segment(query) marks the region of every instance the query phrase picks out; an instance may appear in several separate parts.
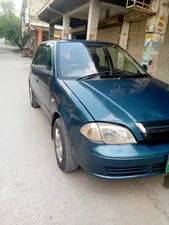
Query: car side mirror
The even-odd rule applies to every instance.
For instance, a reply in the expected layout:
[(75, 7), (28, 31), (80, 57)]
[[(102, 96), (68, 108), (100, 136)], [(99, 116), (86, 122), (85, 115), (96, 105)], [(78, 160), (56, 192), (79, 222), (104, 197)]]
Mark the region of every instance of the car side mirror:
[(148, 70), (148, 66), (145, 64), (143, 64), (142, 67), (146, 72)]
[(45, 77), (49, 76), (49, 73), (51, 73), (47, 70), (46, 65), (32, 65), (32, 73), (38, 76), (45, 76), (43, 77), (47, 76)]

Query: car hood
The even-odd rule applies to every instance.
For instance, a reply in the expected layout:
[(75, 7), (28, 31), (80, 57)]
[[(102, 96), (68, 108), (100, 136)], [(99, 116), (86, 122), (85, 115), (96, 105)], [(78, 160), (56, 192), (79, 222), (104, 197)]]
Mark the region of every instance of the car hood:
[(145, 78), (129, 79), (95, 79), (80, 81), (66, 80), (64, 81), (66, 84), (86, 108), (96, 121), (101, 121), (114, 122), (127, 124), (134, 121), (142, 122), (146, 121), (169, 120), (169, 112), (168, 108), (169, 100), (169, 85), (166, 84), (154, 78), (150, 77)]

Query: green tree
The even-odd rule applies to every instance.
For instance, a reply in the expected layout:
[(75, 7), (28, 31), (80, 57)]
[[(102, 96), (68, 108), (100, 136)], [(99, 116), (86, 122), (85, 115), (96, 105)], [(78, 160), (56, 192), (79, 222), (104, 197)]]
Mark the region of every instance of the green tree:
[(13, 1), (11, 0), (0, 0), (0, 9), (1, 7), (0, 14), (0, 38), (4, 38), (3, 37), (7, 40), (16, 45), (20, 48), (22, 49), (23, 40), (22, 37), (22, 25), (21, 18), (15, 15), (15, 11)]
[(15, 12), (15, 8), (14, 4), (12, 0), (1, 0), (0, 3), (1, 12), (2, 14), (9, 13), (14, 13)]

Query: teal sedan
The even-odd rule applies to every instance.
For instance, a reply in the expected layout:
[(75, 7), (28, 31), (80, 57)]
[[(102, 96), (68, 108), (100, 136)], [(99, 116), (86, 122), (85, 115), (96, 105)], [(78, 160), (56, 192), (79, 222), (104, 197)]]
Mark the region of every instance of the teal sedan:
[(54, 146), (58, 165), (62, 171), (67, 172), (76, 170), (79, 166), (89, 173), (102, 178), (114, 179), (147, 176), (169, 172), (169, 112), (168, 108), (169, 98), (169, 86), (161, 81), (150, 76), (128, 53), (118, 46), (111, 43), (95, 41), (68, 40), (46, 41), (39, 46), (39, 47), (33, 59), (29, 79), (29, 92), (31, 105), (35, 108), (41, 107), (51, 123), (51, 136), (54, 141)]

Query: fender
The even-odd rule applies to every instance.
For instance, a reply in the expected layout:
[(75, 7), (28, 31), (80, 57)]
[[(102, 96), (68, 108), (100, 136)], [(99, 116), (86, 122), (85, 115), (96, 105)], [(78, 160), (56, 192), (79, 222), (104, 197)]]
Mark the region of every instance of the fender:
[(93, 117), (91, 115), (79, 100), (66, 85), (63, 81), (57, 78), (56, 79), (53, 83), (52, 88), (50, 109), (52, 117), (51, 120), (51, 136), (53, 139), (53, 127), (54, 123), (57, 118), (62, 118), (68, 130), (69, 135), (74, 139), (79, 140), (80, 138), (80, 132), (79, 132), (82, 126), (88, 122), (90, 122), (94, 121)]

